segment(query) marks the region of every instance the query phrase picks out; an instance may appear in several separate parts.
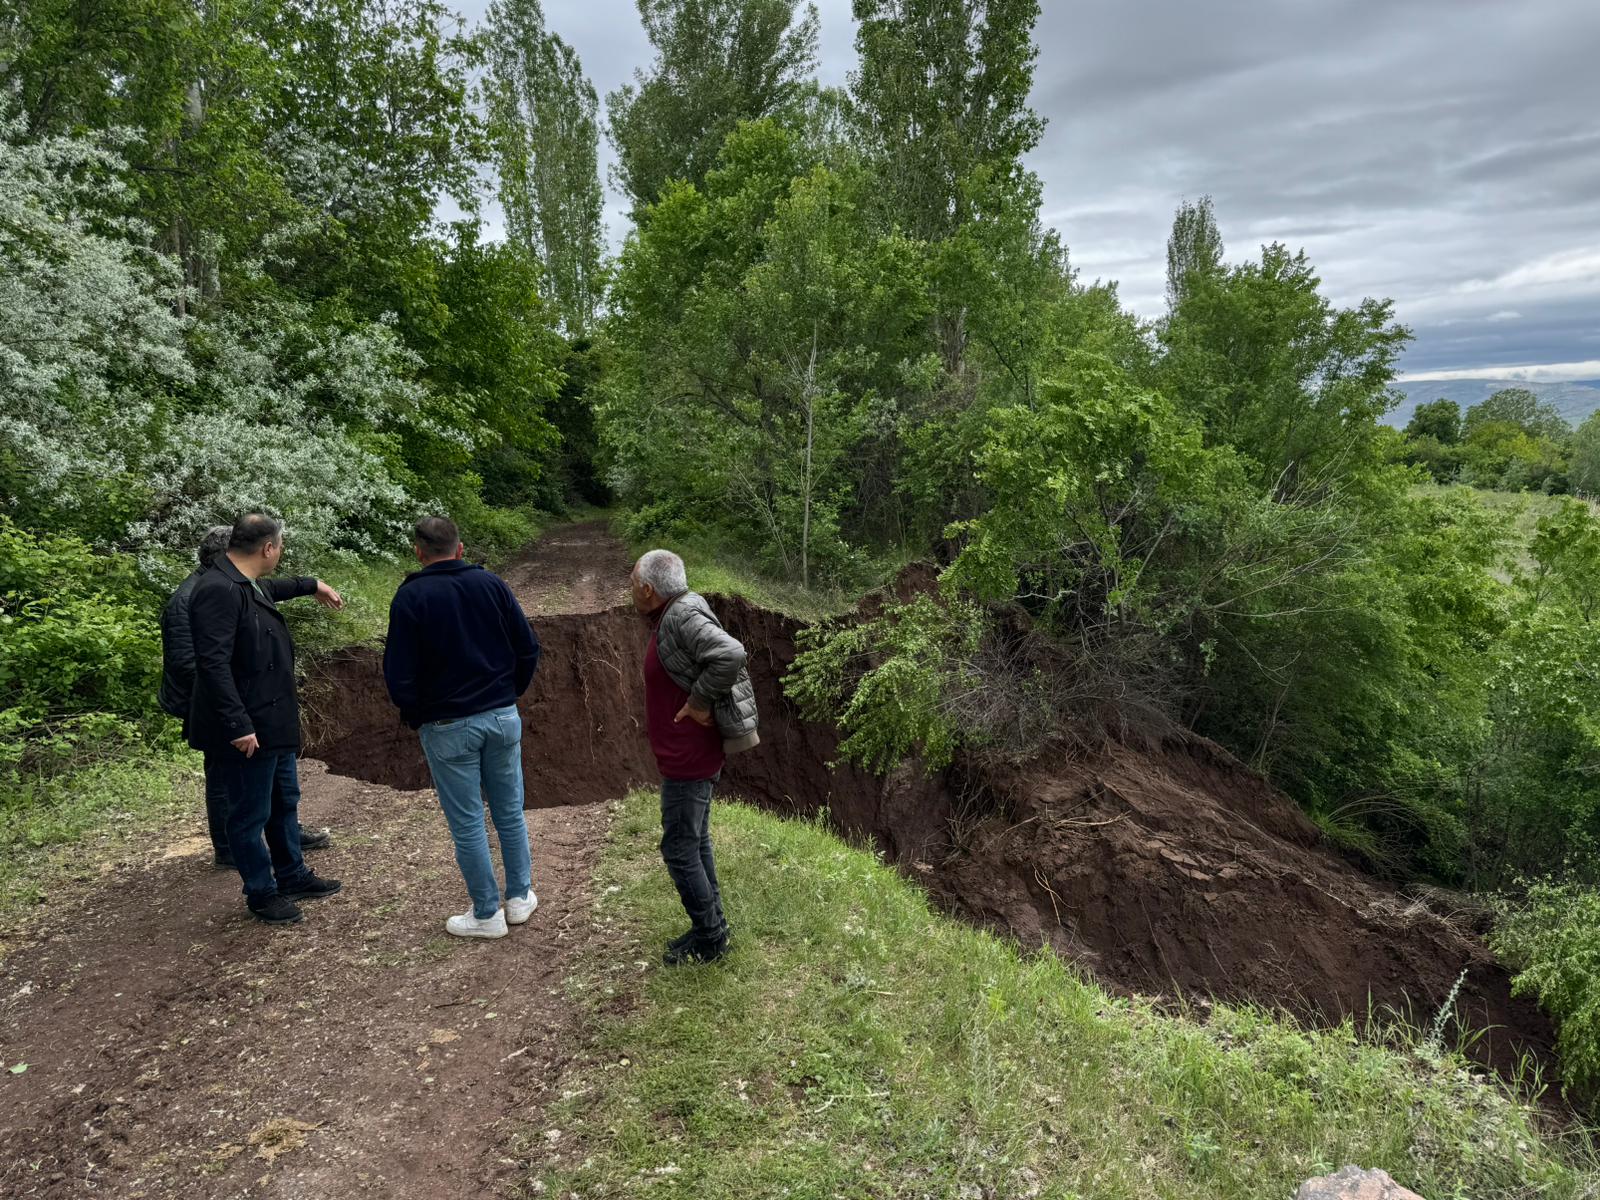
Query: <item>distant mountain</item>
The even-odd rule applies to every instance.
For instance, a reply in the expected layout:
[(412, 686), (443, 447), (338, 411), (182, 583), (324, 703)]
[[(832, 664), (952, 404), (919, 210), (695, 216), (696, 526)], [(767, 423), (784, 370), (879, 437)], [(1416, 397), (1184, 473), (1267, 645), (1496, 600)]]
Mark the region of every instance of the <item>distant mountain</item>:
[(1459, 378), (1396, 383), (1394, 388), (1406, 397), (1383, 421), (1397, 428), (1404, 428), (1418, 404), (1443, 398), (1455, 401), (1464, 411), (1502, 389), (1518, 387), (1531, 391), (1542, 400), (1552, 404), (1574, 428), (1600, 407), (1600, 379), (1550, 383), (1532, 383), (1515, 380), (1494, 380)]

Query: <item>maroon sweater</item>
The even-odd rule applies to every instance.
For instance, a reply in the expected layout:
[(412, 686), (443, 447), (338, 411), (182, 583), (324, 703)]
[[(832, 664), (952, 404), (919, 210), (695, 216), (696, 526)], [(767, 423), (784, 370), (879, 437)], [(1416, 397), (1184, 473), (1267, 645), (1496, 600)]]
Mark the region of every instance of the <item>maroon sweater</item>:
[(713, 778), (721, 771), (725, 761), (722, 735), (715, 725), (704, 727), (687, 715), (680, 721), (673, 719), (690, 697), (678, 686), (662, 665), (658, 656), (656, 635), (652, 631), (644, 660), (644, 677), (648, 738), (663, 779), (682, 781), (698, 781)]

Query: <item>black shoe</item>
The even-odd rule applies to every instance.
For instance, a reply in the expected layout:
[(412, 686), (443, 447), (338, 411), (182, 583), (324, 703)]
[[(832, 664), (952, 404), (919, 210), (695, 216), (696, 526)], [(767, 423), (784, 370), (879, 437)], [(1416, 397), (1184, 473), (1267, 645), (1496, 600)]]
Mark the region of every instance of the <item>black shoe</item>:
[(342, 881), (320, 877), (308, 871), (303, 879), (280, 894), (293, 901), (318, 899), (335, 894), (342, 889)]
[(682, 946), (669, 946), (663, 957), (664, 964), (668, 966), (677, 966), (690, 964), (714, 962), (724, 957), (728, 951), (728, 941), (726, 937), (719, 937), (710, 941), (694, 938)]
[(302, 910), (289, 898), (280, 894), (274, 894), (262, 900), (249, 902), (249, 909), (257, 919), (270, 924), (287, 924), (300, 922), (303, 918)]
[(327, 829), (311, 830), (301, 827), (301, 851), (325, 848), (331, 842), (331, 834)]
[(231, 854), (226, 852), (214, 852), (213, 866), (217, 869), (233, 870), (236, 869), (236, 864)]
[[(680, 950), (686, 947), (697, 938), (696, 930), (692, 927), (668, 943), (668, 950)], [(724, 923), (720, 937), (725, 942), (730, 939), (733, 931), (731, 925)]]

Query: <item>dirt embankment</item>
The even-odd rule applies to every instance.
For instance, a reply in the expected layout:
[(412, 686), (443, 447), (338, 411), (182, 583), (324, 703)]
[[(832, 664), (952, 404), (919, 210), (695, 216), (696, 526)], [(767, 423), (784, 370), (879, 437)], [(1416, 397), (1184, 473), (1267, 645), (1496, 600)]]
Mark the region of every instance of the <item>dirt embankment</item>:
[[(1121, 747), (1082, 757), (1050, 756), (1008, 771), (921, 773), (910, 768), (882, 780), (848, 767), (830, 768), (839, 742), (831, 727), (802, 720), (778, 684), (795, 655), (796, 623), (738, 600), (716, 601), (726, 627), (748, 645), (763, 718), (761, 747), (731, 760), (723, 790), (777, 811), (807, 815), (825, 806), (841, 829), (871, 838), (954, 911), (1034, 945), (1048, 945), (1114, 986), (1133, 991), (1255, 1001), (1327, 1021), (1393, 1008), (1415, 1023), (1429, 1023), (1465, 970), (1457, 1012), (1473, 1028), (1488, 1029), (1477, 1049), (1484, 1060), (1510, 1067), (1525, 1048), (1549, 1059), (1551, 1025), (1534, 1003), (1510, 997), (1508, 978), (1470, 929), (1358, 871), (1321, 845), (1317, 831), (1294, 804), (1213, 744), (1194, 738), (1152, 752)], [(549, 616), (536, 621), (547, 655), (524, 708), (524, 761), (531, 807), (590, 803), (657, 779), (644, 738), (640, 675), (644, 630), (632, 610)], [(308, 695), (308, 751), (335, 771), (402, 788), (426, 788), (429, 778), (414, 735), (398, 722), (384, 695), (376, 655), (362, 653), (324, 664)]]

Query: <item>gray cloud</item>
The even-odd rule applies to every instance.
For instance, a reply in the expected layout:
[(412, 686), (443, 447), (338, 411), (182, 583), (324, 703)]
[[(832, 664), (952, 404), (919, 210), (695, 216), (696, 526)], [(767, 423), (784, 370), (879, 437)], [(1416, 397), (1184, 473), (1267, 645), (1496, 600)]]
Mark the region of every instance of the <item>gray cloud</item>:
[[(1119, 279), (1125, 300), (1148, 317), (1162, 309), (1165, 237), (1173, 209), (1184, 198), (1213, 195), (1231, 259), (1250, 256), (1266, 241), (1306, 248), (1335, 300), (1350, 304), (1367, 295), (1390, 296), (1417, 339), (1404, 365), (1414, 371), (1592, 359), (1600, 352), (1600, 75), (1600, 3), (1580, 0), (1043, 0), (1033, 105), (1049, 120), (1043, 142), (1029, 162), (1045, 183), (1046, 217), (1061, 231), (1084, 276)], [(601, 95), (624, 82), (650, 55), (631, 0), (544, 0), (549, 25), (574, 44)], [(855, 63), (849, 0), (823, 0), (820, 74), (840, 84)], [(615, 239), (626, 229), (621, 204), (613, 194), (606, 213)], [(486, 0), (468, 0), (468, 18), (480, 18)]]

